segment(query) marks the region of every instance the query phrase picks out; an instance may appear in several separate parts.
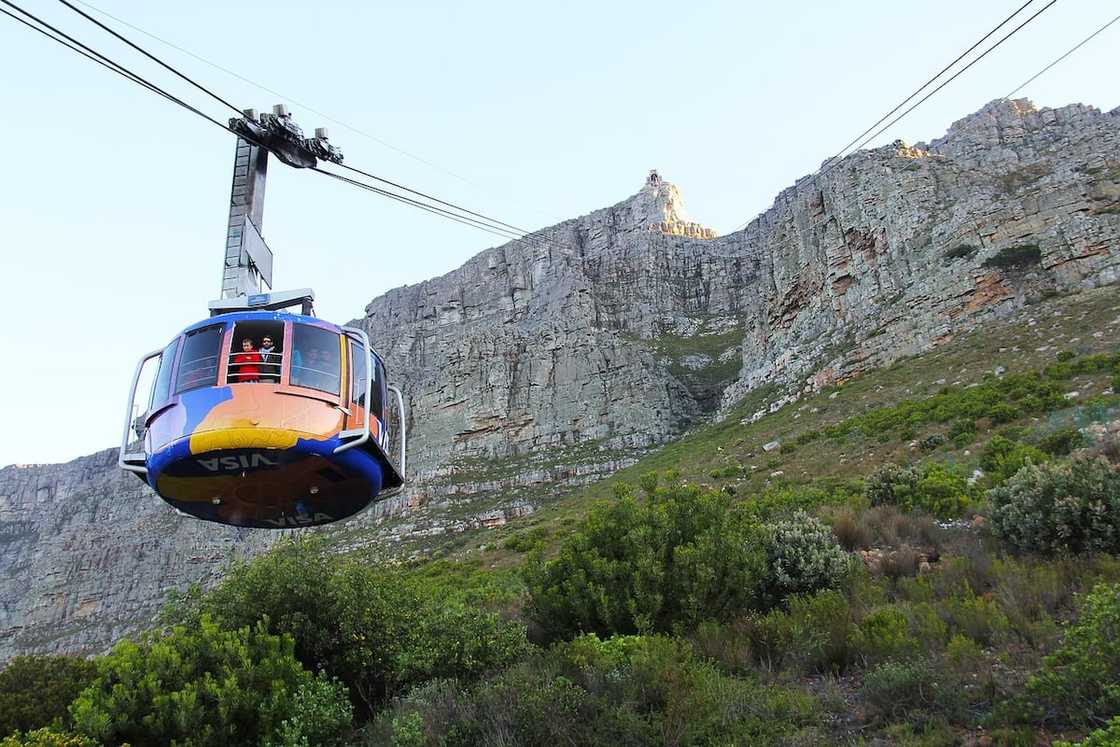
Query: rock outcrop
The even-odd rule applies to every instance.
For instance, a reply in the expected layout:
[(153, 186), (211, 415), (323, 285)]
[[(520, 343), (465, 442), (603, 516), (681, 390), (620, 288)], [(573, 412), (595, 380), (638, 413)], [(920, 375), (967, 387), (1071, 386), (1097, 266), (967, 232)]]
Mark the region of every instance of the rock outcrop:
[[(677, 188), (652, 174), (636, 197), (481, 253), (453, 272), (417, 285), (396, 289), (372, 301), (361, 320), (409, 398), (413, 484), (410, 491), (332, 531), (340, 547), (388, 547), (407, 538), (493, 525), (533, 511), (553, 486), (582, 484), (613, 472), (702, 418), (727, 414), (750, 389), (771, 382), (785, 392), (782, 401), (904, 355), (920, 352), (996, 315), (1009, 315), (1033, 298), (1114, 282), (1120, 277), (1120, 109), (1106, 114), (1082, 105), (1038, 110), (1025, 100), (1000, 100), (956, 123), (939, 140), (861, 151), (781, 192), (773, 206), (738, 232), (721, 237), (687, 217)], [(133, 478), (115, 472), (115, 452), (103, 452), (68, 464), (3, 468), (0, 479), (0, 661), (20, 651), (96, 651), (153, 618), (167, 589), (215, 580), (227, 559), (261, 551), (278, 533), (242, 532), (179, 518)]]

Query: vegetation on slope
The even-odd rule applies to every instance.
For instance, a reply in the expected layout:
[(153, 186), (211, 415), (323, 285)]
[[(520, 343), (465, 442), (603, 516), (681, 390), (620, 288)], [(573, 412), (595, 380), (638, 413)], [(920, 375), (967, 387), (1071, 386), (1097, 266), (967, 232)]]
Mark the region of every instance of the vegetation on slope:
[(1036, 744), (1057, 737), (1111, 745), (1117, 732), (1120, 622), (1120, 444), (1101, 427), (1118, 415), (1120, 311), (1113, 291), (1038, 307), (1048, 324), (991, 328), (918, 359), (874, 372), (751, 421), (774, 392), (756, 392), (734, 416), (669, 445), (609, 482), (561, 495), (500, 541), (464, 533), (448, 557), (409, 567), (385, 567), (358, 552), (339, 557), (317, 541), (296, 541), (232, 570), (213, 592), (178, 597), (158, 629), (97, 659), (95, 673), (42, 657), (20, 660), (50, 696), (37, 711), (15, 677), (0, 673), (0, 694), (24, 705), (1, 745), (224, 744), (468, 745), (473, 744)]

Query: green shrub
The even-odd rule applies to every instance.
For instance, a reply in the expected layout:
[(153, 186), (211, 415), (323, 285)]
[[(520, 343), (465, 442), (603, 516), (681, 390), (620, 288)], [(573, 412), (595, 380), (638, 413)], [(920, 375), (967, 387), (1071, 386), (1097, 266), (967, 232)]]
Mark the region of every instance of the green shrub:
[(921, 659), (908, 662), (898, 662), (888, 661), (869, 671), (864, 676), (861, 693), (870, 708), (881, 716), (892, 720), (905, 717), (916, 722), (915, 713), (920, 712), (958, 717), (965, 706), (962, 690), (957, 682), (930, 662)]
[(399, 574), (323, 555), (320, 541), (309, 540), (287, 543), (249, 562), (235, 567), (204, 601), (204, 607), (222, 626), (235, 629), (255, 624), (259, 619), (268, 618), (270, 633), (288, 635), (294, 640), (296, 657), (309, 669), (321, 669), (343, 681), (350, 688), (352, 703), (370, 709), (407, 685), (397, 664), (404, 653), (415, 646), (422, 623), (421, 604)]
[(62, 732), (49, 728), (43, 728), (24, 733), (18, 732), (0, 739), (0, 747), (97, 747), (98, 743), (84, 735)]
[(522, 626), (503, 619), (498, 614), (487, 612), (455, 602), (441, 603), (426, 605), (415, 644), (400, 653), (397, 663), (403, 682), (416, 683), (435, 678), (454, 678), (469, 680), (498, 670), (525, 657), (532, 650)]
[(872, 506), (889, 505), (899, 505), (903, 500), (904, 493), (910, 493), (916, 485), (918, 480), (918, 475), (915, 469), (890, 463), (885, 463), (874, 470), (865, 480), (865, 496)]
[(58, 719), (65, 725), (68, 721), (68, 706), (81, 691), (92, 682), (96, 675), (96, 666), (93, 662), (70, 656), (16, 656), (0, 673), (0, 735), (21, 731), (33, 731), (50, 725)]
[[(235, 631), (222, 630), (206, 615), (201, 615), (196, 628), (176, 627), (163, 637), (152, 636), (140, 643), (124, 640), (98, 662), (98, 677), (70, 706), (72, 716), (78, 731), (108, 743), (203, 745), (256, 744), (278, 738), (313, 741), (317, 744), (331, 744), (350, 723), (351, 711), (342, 686), (304, 670), (295, 658), (291, 638), (270, 635), (264, 622)], [(310, 712), (299, 704), (309, 703)], [(298, 722), (290, 720), (299, 713)]]
[(727, 677), (711, 665), (697, 660), (682, 641), (659, 636), (618, 636), (605, 640), (586, 635), (556, 647), (467, 691), (446, 680), (438, 680), (397, 700), (383, 719), (381, 744), (504, 744), (552, 746), (558, 744), (598, 745), (699, 744), (773, 744), (802, 733), (821, 717), (813, 698), (795, 690)]
[(971, 419), (957, 419), (950, 427), (948, 436), (957, 448), (963, 448), (969, 445), (975, 440), (977, 429), (975, 420)]
[(548, 530), (543, 527), (537, 527), (529, 531), (517, 532), (503, 543), (504, 548), (516, 552), (527, 553), (542, 548), (548, 537)]
[(919, 443), (919, 447), (924, 451), (931, 451), (935, 450), (947, 442), (947, 436), (938, 432), (922, 439)]
[(1079, 457), (1066, 462), (1026, 466), (1003, 486), (988, 491), (987, 497), (992, 507), (991, 524), (994, 533), (1016, 550), (1049, 554), (1097, 551), (1114, 553), (1120, 551), (1120, 471), (1102, 457)]
[[(1117, 747), (1120, 743), (1120, 716), (1115, 716), (1105, 726), (1092, 732), (1083, 740), (1075, 744), (1081, 747)], [(1074, 747), (1073, 743), (1062, 741), (1055, 741), (1053, 747)]]
[(658, 489), (643, 503), (626, 494), (613, 503), (598, 506), (562, 544), (555, 560), (532, 560), (525, 572), (529, 595), (527, 612), (551, 637), (569, 637), (587, 632), (606, 636), (614, 633), (667, 632), (678, 626), (689, 629), (705, 619), (730, 619), (756, 604), (765, 561), (757, 529), (731, 511), (730, 497), (717, 492), (679, 486)]
[(347, 685), (354, 706), (369, 712), (396, 694), (434, 675), (473, 678), (511, 663), (522, 656), (527, 647), (523, 627), (454, 598), (444, 585), (422, 575), (416, 577), (325, 554), (317, 541), (289, 542), (232, 570), (201, 606), (226, 628), (240, 628), (267, 617), (271, 633), (291, 635), (297, 657), (308, 669), (322, 669)]
[(947, 623), (951, 632), (964, 635), (982, 645), (989, 646), (1006, 640), (1010, 629), (1010, 624), (1006, 616), (995, 601), (968, 593), (951, 597), (942, 601), (940, 609), (943, 618)]
[(775, 609), (764, 615), (751, 615), (744, 621), (751, 641), (751, 649), (759, 664), (769, 670), (788, 668), (807, 672), (830, 671), (842, 671), (850, 665), (856, 656), (857, 631), (848, 599), (838, 591), (828, 590), (814, 595), (794, 597), (788, 600), (787, 609)]
[(837, 543), (835, 536), (827, 525), (799, 510), (790, 518), (766, 526), (763, 541), (766, 558), (766, 570), (761, 589), (767, 604), (774, 605), (793, 595), (811, 593), (824, 589), (838, 587), (843, 581), (849, 567), (849, 556)]
[(946, 660), (957, 672), (973, 672), (982, 658), (982, 652), (979, 646), (973, 639), (958, 633), (951, 638), (946, 646), (945, 655)]
[(1084, 445), (1085, 439), (1082, 433), (1077, 428), (1067, 427), (1056, 431), (1042, 438), (1038, 445), (1042, 451), (1054, 456), (1065, 456)]
[(888, 606), (876, 609), (859, 622), (856, 643), (861, 658), (866, 664), (875, 663), (897, 658), (907, 657), (916, 651), (917, 643), (909, 634), (909, 622), (905, 614), (895, 607)]
[(941, 518), (953, 518), (963, 513), (969, 505), (969, 488), (966, 478), (954, 469), (939, 463), (931, 463), (916, 467), (902, 467), (892, 464), (880, 465), (865, 481), (865, 494), (871, 505), (893, 505), (907, 511), (920, 509)]
[(1027, 690), (1041, 712), (1062, 723), (1078, 726), (1103, 724), (1120, 711), (1120, 600), (1120, 584), (1099, 584), (1083, 599), (1076, 622), (1067, 629), (1062, 644), (1054, 655), (1046, 657), (1043, 668), (1028, 680)]
[(1047, 460), (1047, 454), (1028, 444), (1013, 440), (997, 434), (985, 446), (980, 457), (980, 466), (988, 475), (994, 484), (1002, 484), (1027, 464), (1041, 464)]

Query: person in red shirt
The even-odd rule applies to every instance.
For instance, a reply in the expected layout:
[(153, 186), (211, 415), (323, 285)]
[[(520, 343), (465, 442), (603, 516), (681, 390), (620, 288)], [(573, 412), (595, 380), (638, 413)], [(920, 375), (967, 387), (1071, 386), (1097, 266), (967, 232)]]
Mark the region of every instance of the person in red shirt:
[(260, 381), (260, 370), (259, 366), (263, 361), (262, 356), (254, 348), (253, 340), (245, 337), (242, 341), (242, 352), (234, 355), (231, 364), (232, 371), (229, 377), (232, 383), (255, 383)]

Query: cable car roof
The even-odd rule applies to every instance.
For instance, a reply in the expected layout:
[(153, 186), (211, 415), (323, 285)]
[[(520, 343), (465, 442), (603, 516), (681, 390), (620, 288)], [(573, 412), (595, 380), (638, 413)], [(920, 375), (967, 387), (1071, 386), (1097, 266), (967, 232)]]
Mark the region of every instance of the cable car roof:
[(339, 334), (343, 332), (342, 327), (320, 318), (286, 311), (239, 311), (225, 313), (203, 319), (184, 328), (179, 334), (185, 334), (195, 330), (221, 323), (236, 322), (263, 321), (284, 322), (289, 321), (317, 327), (329, 330)]

